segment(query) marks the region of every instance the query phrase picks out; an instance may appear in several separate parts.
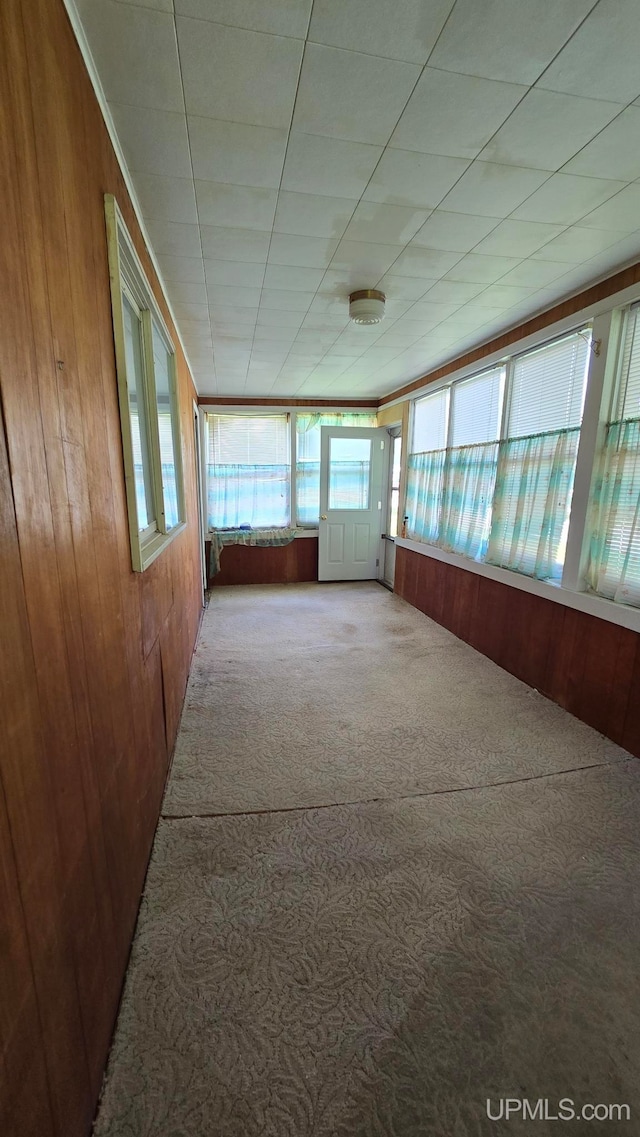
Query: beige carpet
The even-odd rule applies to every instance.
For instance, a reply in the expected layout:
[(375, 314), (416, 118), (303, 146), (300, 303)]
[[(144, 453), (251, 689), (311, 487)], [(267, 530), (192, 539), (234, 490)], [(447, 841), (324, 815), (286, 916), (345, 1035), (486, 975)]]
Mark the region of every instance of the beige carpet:
[(144, 897), (95, 1137), (483, 1137), (490, 1134), (557, 1134), (558, 1121), (489, 1121), (485, 1099), (522, 1098), (574, 1099), (575, 1103), (630, 1103), (631, 1123), (574, 1122), (569, 1132), (640, 1134), (640, 765), (621, 750), (538, 695), (376, 584), (219, 589), (213, 594), (194, 664), (177, 749)]

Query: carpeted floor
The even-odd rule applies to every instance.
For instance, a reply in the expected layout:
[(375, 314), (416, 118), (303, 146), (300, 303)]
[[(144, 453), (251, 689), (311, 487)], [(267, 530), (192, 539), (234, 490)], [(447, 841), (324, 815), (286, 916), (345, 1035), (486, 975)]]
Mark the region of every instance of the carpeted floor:
[(578, 1121), (568, 1127), (575, 1134), (640, 1133), (640, 763), (375, 584), (216, 589), (206, 614), (145, 892), (95, 1137), (482, 1137), (486, 1134), (556, 1134), (558, 1121), (490, 1121), (504, 1098), (549, 1099), (550, 1114), (558, 1101), (630, 1104), (631, 1122)]

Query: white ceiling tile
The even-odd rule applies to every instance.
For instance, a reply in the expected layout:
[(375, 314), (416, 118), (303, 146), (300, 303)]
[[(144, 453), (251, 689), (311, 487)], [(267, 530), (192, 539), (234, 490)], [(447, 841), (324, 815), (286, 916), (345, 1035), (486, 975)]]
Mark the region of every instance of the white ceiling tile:
[(426, 155), (408, 151), (389, 148), (385, 151), (373, 176), (364, 193), (364, 200), (429, 209), (435, 209), (467, 168), (469, 164), (466, 160), (434, 155)]
[(210, 312), (212, 325), (236, 325), (245, 327), (256, 322), (258, 311), (258, 304), (253, 307), (245, 307), (231, 306), (223, 304), (212, 304), (210, 301)]
[(637, 262), (640, 257), (640, 230), (633, 234), (623, 236), (614, 244), (590, 260), (585, 266), (592, 275), (620, 267), (631, 262)]
[(474, 283), (493, 283), (518, 264), (518, 258), (499, 257), (469, 253), (456, 264), (447, 275), (447, 279), (463, 281)]
[(593, 0), (566, 0), (561, 4), (549, 4), (547, 0), (529, 0), (525, 3), (514, 3), (510, 0), (458, 0), (429, 60), (431, 65), (456, 72), (518, 83), (532, 84), (557, 53), (559, 48), (576, 29), (593, 4)]
[(167, 281), (199, 282), (204, 283), (204, 269), (202, 257), (194, 257), (167, 255), (159, 255), (158, 260), (163, 277)]
[(515, 211), (513, 217), (517, 219), (568, 225), (574, 222), (601, 204), (623, 187), (625, 183), (602, 179), (562, 174), (555, 174)]
[(300, 235), (333, 238), (340, 239), (357, 203), (357, 198), (338, 198), (321, 195), (297, 193), (281, 189), (279, 194), (274, 227), (275, 232)]
[(540, 79), (540, 86), (592, 98), (613, 100), (625, 104), (636, 97), (640, 86), (638, 79), (638, 43), (640, 39), (640, 7), (636, 0), (600, 0), (571, 40), (562, 50)]
[(270, 242), (270, 232), (255, 231), (248, 229), (237, 229), (203, 225), (201, 228), (203, 253), (205, 258), (212, 259), (258, 262), (266, 261)]
[(328, 265), (338, 245), (338, 240), (332, 239), (273, 233), (268, 259), (270, 264), (312, 268), (323, 268)]
[(506, 217), (541, 185), (549, 176), (548, 172), (481, 161), (475, 161), (443, 200), (442, 210), (499, 218)]
[(401, 275), (408, 276), (415, 276), (426, 279), (437, 279), (453, 267), (460, 258), (460, 253), (440, 250), (433, 250), (409, 245), (400, 255), (394, 266), (394, 271)]
[(264, 283), (264, 289), (271, 288), (279, 290), (310, 291), (315, 291), (320, 284), (324, 275), (324, 270), (320, 269), (286, 265), (279, 265), (268, 263), (265, 274)]
[(564, 167), (562, 172), (601, 178), (612, 178), (630, 182), (640, 176), (640, 107), (630, 106), (608, 125), (579, 153)]
[(306, 312), (314, 297), (314, 292), (298, 292), (267, 288), (263, 288), (260, 304), (261, 310), (288, 311), (295, 311)]
[(208, 286), (209, 305), (213, 309), (217, 306), (234, 306), (251, 308), (258, 307), (260, 299), (260, 287), (246, 287), (219, 285)]
[(428, 211), (418, 210), (412, 207), (406, 207), (362, 201), (357, 207), (344, 233), (344, 239), (394, 245), (402, 245), (411, 240), (428, 216)]
[(481, 158), (487, 161), (556, 171), (567, 162), (607, 124), (620, 110), (615, 103), (580, 98), (536, 88), (530, 91), (482, 152)]
[(505, 285), (543, 287), (559, 277), (565, 270), (565, 266), (556, 262), (530, 259), (524, 261), (502, 277), (499, 282)]
[(296, 102), (293, 126), (303, 132), (330, 136), (352, 141), (385, 145), (420, 73), (420, 68), (416, 65), (310, 43), (306, 47)]
[(242, 228), (271, 231), (277, 200), (277, 190), (241, 186), (197, 180), (195, 184), (200, 223), (204, 226), (227, 226), (231, 228)]
[(197, 224), (185, 224), (156, 220), (149, 218), (144, 221), (154, 250), (158, 255), (162, 254), (177, 257), (201, 258), (201, 244), (199, 228)]
[(351, 289), (376, 287), (379, 280), (395, 261), (402, 250), (404, 246), (369, 243), (342, 239), (331, 262), (331, 269), (340, 271)]
[(435, 210), (413, 239), (412, 245), (428, 248), (462, 252), (468, 252), (497, 225), (496, 219), (460, 213), (450, 213), (443, 210)]
[(499, 224), (488, 236), (477, 245), (474, 251), (479, 254), (518, 257), (524, 258), (529, 256), (562, 231), (563, 226), (558, 224), (545, 224), (534, 222), (507, 219)]
[(629, 185), (596, 209), (582, 218), (580, 224), (584, 227), (633, 232), (638, 226), (638, 220), (640, 216), (640, 185)]
[(173, 13), (173, 0), (119, 0), (119, 2), (127, 4), (134, 4), (138, 6), (155, 9), (161, 11)]
[(281, 188), (303, 193), (359, 198), (368, 182), (382, 152), (382, 147), (291, 131)]
[(426, 329), (435, 326), (451, 316), (461, 306), (455, 302), (442, 302), (432, 301), (427, 297), (413, 305), (407, 314), (405, 323), (400, 327), (410, 327), (413, 320), (424, 324)]
[(175, 0), (175, 9), (177, 14), (213, 21), (223, 24), (278, 35), (304, 39), (307, 30), (312, 0)]
[(290, 328), (284, 327), (274, 327), (256, 326), (255, 338), (254, 342), (257, 344), (261, 342), (275, 342), (291, 344), (295, 338), (298, 331), (297, 327)]
[(305, 317), (305, 312), (268, 309), (261, 307), (259, 313), (257, 323), (257, 327), (270, 327), (299, 328)]
[(295, 97), (303, 44), (299, 40), (270, 35), (179, 16), (176, 20), (187, 113), (255, 125), (288, 128)]
[(133, 173), (139, 172), (190, 178), (192, 173), (185, 113), (122, 105), (112, 102), (109, 106), (129, 170)]
[(280, 183), (287, 141), (287, 130), (199, 117), (190, 115), (188, 121), (195, 179), (277, 189)]
[(232, 261), (211, 259), (204, 262), (207, 285), (225, 285), (254, 288), (262, 286), (265, 269), (265, 263), (236, 262)]
[(536, 286), (521, 286), (505, 285), (500, 279), (500, 283), (491, 285), (475, 298), (474, 303), (478, 308), (509, 308), (516, 304), (520, 303), (532, 294)]
[(135, 179), (136, 192), (145, 218), (189, 224), (197, 222), (197, 211), (193, 183), (190, 179), (138, 173)]
[(563, 233), (543, 247), (538, 253), (533, 254), (533, 259), (540, 259), (546, 261), (566, 262), (576, 264), (587, 260), (596, 255), (617, 242), (624, 234), (610, 230), (598, 230), (574, 226)]
[(81, 12), (82, 22), (91, 46), (92, 53), (107, 100), (123, 104), (185, 113), (176, 41), (172, 14), (138, 6), (119, 3), (114, 0), (101, 0), (103, 2), (84, 4)]
[(181, 282), (175, 280), (167, 283), (168, 290), (173, 304), (186, 304), (201, 305), (208, 309), (208, 302), (206, 286), (204, 282)]
[(527, 92), (526, 86), (493, 81), (426, 67), (391, 137), (390, 144), (397, 148), (470, 159), (476, 157)]
[(420, 299), (431, 286), (435, 284), (436, 278), (425, 280), (393, 273), (388, 273), (379, 281), (379, 288), (385, 292), (388, 298), (405, 299), (411, 301)]
[(203, 330), (209, 328), (209, 312), (206, 302), (198, 303), (193, 303), (174, 301), (173, 308), (181, 327), (183, 321), (189, 321), (202, 324)]
[(396, 0), (331, 0), (315, 0), (309, 34), (310, 40), (327, 45), (410, 62), (424, 64), (434, 46), (453, 4), (453, 0), (431, 0), (427, 6), (423, 0), (403, 0), (400, 19)]
[(453, 304), (459, 306), (466, 303), (481, 292), (486, 287), (484, 283), (447, 280), (442, 280), (437, 282), (424, 296), (425, 301), (434, 302), (434, 301)]

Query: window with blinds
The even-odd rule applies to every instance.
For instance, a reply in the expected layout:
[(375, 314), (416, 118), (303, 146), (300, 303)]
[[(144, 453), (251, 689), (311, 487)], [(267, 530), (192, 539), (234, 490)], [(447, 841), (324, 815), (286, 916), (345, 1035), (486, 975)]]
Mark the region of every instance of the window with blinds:
[(444, 470), (449, 413), (449, 388), (444, 388), (417, 401), (414, 405), (411, 448), (408, 459), (406, 511), (408, 536), (429, 543), (437, 543), (439, 537), (444, 479)]
[(280, 528), (290, 525), (290, 452), (288, 415), (239, 415), (209, 414), (206, 419), (207, 429), (207, 488), (209, 529), (250, 528)]
[(542, 579), (561, 580), (569, 524), (574, 475), (589, 361), (590, 330), (582, 329), (515, 358), (512, 365), (505, 441), (500, 443), (492, 523), (487, 558), (490, 563)]
[(614, 403), (614, 418), (607, 424), (592, 505), (590, 552), (587, 574), (588, 583), (594, 592), (619, 603), (640, 606), (640, 306), (634, 306), (627, 314), (624, 327), (622, 357)]

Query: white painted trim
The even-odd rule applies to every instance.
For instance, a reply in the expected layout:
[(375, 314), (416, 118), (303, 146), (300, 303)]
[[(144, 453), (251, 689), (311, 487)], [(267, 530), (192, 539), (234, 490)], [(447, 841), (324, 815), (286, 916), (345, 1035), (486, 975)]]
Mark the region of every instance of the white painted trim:
[(406, 538), (397, 537), (396, 545), (422, 555), (451, 565), (568, 607), (640, 633), (640, 609), (625, 606), (589, 593), (574, 591), (518, 574), (506, 569), (474, 561), (461, 555)]
[(152, 262), (157, 277), (190, 373), (191, 379), (197, 392), (193, 369), (166, 287), (163, 276), (148, 234), (134, 185), (126, 163), (106, 97), (76, 5), (75, 0), (63, 0), (64, 5), (84, 62), (110, 138), (148, 254)]

